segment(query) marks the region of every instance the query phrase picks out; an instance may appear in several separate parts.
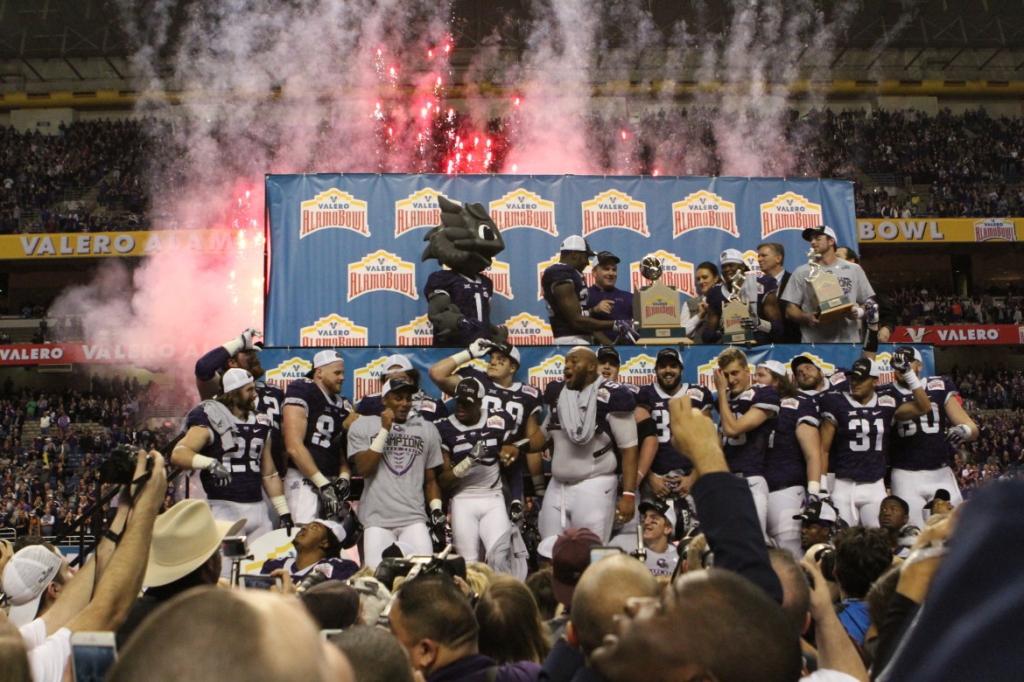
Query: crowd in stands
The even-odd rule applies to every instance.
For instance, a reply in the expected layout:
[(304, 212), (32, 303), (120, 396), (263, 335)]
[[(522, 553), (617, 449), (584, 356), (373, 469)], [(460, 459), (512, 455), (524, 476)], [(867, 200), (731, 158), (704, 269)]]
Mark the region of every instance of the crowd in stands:
[[(1021, 149), (1024, 145), (1024, 118), (991, 117), (982, 109), (956, 114), (944, 109), (933, 117), (917, 111), (849, 111), (813, 110), (803, 117), (792, 111), (779, 122), (750, 111), (732, 120), (713, 107), (695, 106), (643, 115), (638, 121), (592, 114), (587, 120), (589, 153), (605, 173), (717, 176), (728, 171), (725, 149), (737, 147), (736, 132), (755, 128), (740, 142), (760, 158), (765, 174), (852, 179), (863, 173), (889, 178), (894, 187), (856, 186), (857, 217), (998, 217), (1020, 215), (1024, 207)], [(179, 155), (165, 152), (174, 142), (167, 125), (147, 119), (79, 122), (60, 127), (58, 136), (0, 128), (0, 234), (22, 232), (87, 232), (149, 228), (147, 180), (164, 187), (181, 173), (172, 163)], [(432, 144), (410, 172), (512, 172), (505, 167), (508, 150), (516, 144), (516, 119), (494, 119), (479, 127), (468, 115), (455, 112), (436, 119)], [(456, 154), (460, 141), (485, 136), (490, 142), (487, 166), (482, 165), (485, 154)], [(930, 187), (919, 195), (901, 191), (907, 177), (917, 186)], [(66, 201), (66, 189), (77, 192), (75, 200)], [(759, 146), (772, 139), (777, 147)], [(395, 121), (383, 120), (384, 130)]]
[[(153, 403), (166, 399), (166, 391), (155, 385), (140, 386), (137, 379), (95, 376), (89, 393), (66, 389), (60, 392), (16, 391), (10, 378), (4, 382), (0, 434), (0, 528), (12, 528), (19, 536), (28, 534), (50, 536), (59, 535), (70, 529), (73, 521), (107, 491), (100, 483), (98, 473), (101, 463), (117, 446), (158, 447), (168, 440), (167, 430), (138, 429), (138, 418)], [(107, 518), (102, 515), (96, 522), (102, 524)]]
[(993, 288), (988, 292), (973, 296), (958, 296), (934, 286), (907, 286), (894, 289), (886, 293), (896, 313), (900, 325), (1011, 324), (1020, 324), (1024, 318), (1024, 298), (1019, 288), (1015, 286), (1005, 289)]

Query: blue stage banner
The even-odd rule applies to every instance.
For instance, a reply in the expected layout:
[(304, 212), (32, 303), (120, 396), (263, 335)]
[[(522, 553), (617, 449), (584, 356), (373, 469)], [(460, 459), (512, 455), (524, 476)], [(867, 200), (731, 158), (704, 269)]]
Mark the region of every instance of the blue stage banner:
[[(434, 363), (452, 355), (452, 349), (425, 347), (410, 348), (388, 347), (375, 348), (341, 348), (346, 364), (346, 377), (342, 393), (353, 401), (380, 391), (380, 375), (386, 358), (393, 353), (403, 353), (421, 374), (421, 385), (427, 392), (436, 396), (439, 392), (426, 375)], [(758, 347), (746, 352), (752, 373), (759, 362), (777, 359), (788, 367), (791, 359), (800, 354), (809, 354), (827, 375), (838, 369), (849, 369), (862, 352), (859, 346), (844, 344), (829, 345), (782, 345)], [(550, 382), (562, 378), (564, 358), (570, 346), (521, 347), (522, 364), (515, 379), (543, 389)], [(266, 348), (260, 356), (266, 372), (264, 380), (285, 389), (292, 380), (304, 376), (311, 368), (316, 348), (301, 347), (297, 348)], [(666, 346), (620, 347), (621, 363), (619, 375), (620, 381), (641, 385), (651, 384), (655, 379), (654, 368), (657, 352)], [(713, 390), (713, 372), (716, 357), (726, 346), (697, 346), (685, 346), (683, 353), (683, 382), (702, 384)], [(894, 380), (888, 362), (895, 345), (883, 345), (876, 359), (880, 370), (879, 384)], [(931, 346), (915, 346), (921, 353), (924, 366), (922, 374), (928, 376), (934, 374), (934, 354)], [(486, 370), (486, 358), (470, 361), (482, 370)]]
[[(552, 339), (548, 316), (540, 294), (540, 273), (558, 259), (559, 245), (569, 235), (583, 235), (595, 251), (609, 250), (620, 258), (618, 287), (630, 291), (646, 284), (638, 272), (641, 258), (653, 254), (664, 259), (664, 281), (689, 296), (695, 296), (694, 270), (703, 260), (718, 264), (722, 249), (737, 248), (756, 269), (756, 246), (766, 240), (782, 244), (786, 251), (785, 268), (791, 271), (806, 261), (808, 245), (800, 236), (803, 228), (826, 223), (835, 229), (840, 245), (856, 245), (852, 183), (843, 181), (681, 177), (592, 176), (326, 175), (271, 175), (266, 178), (269, 278), (265, 320), (266, 340), (270, 346), (430, 346), (432, 337), (423, 290), (429, 275), (441, 267), (435, 260), (421, 262), (425, 233), (439, 222), (438, 193), (461, 203), (480, 202), (489, 210), (504, 237), (506, 248), (487, 273), (495, 283), (491, 323), (509, 325), (513, 342), (521, 346), (550, 344)], [(592, 284), (589, 268), (584, 277)]]

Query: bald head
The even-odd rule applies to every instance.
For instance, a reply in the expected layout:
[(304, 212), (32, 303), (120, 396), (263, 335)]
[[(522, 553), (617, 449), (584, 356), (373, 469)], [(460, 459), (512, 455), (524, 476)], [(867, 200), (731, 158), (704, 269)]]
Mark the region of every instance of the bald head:
[(134, 633), (108, 678), (114, 682), (134, 681), (159, 682), (186, 679), (200, 682), (230, 679), (245, 679), (251, 682), (284, 682), (291, 680), (353, 682), (352, 669), (339, 651), (321, 641), (316, 624), (297, 600), (266, 592), (222, 590), (210, 587), (200, 587), (188, 591), (164, 604)]
[(581, 390), (596, 380), (598, 376), (598, 362), (596, 353), (589, 348), (582, 346), (578, 346), (573, 348), (567, 353), (563, 371), (566, 387), (575, 391)]
[(655, 598), (660, 592), (660, 585), (648, 569), (640, 561), (625, 555), (618, 555), (605, 558), (588, 567), (581, 576), (573, 595), (570, 620), (581, 648), (586, 655), (599, 645), (605, 635), (613, 632), (615, 616), (623, 614), (627, 601), (633, 598)]

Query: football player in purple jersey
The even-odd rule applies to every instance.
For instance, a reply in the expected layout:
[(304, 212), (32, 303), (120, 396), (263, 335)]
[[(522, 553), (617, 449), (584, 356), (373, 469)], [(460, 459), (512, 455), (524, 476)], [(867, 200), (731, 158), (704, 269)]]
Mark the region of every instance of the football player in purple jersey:
[[(975, 440), (980, 430), (961, 405), (958, 390), (948, 378), (940, 376), (920, 377), (932, 407), (927, 414), (907, 420), (897, 421), (889, 448), (892, 494), (906, 501), (909, 507), (909, 523), (920, 528), (924, 526), (924, 508), (938, 488), (950, 490), (952, 504), (959, 505), (962, 499), (954, 474), (950, 466), (953, 460), (953, 446)], [(878, 391), (894, 396), (900, 403), (913, 400), (913, 395), (904, 377), (882, 387)], [(920, 352), (909, 346), (897, 348), (897, 352), (913, 354), (911, 366), (915, 373), (922, 372), (923, 364)]]
[(286, 391), (283, 426), (285, 443), (290, 460), (289, 469), (285, 477), (285, 492), (297, 523), (304, 523), (335, 514), (340, 502), (348, 498), (351, 474), (344, 452), (345, 435), (349, 427), (359, 416), (350, 402), (340, 395), (345, 376), (345, 362), (336, 350), (321, 350), (314, 356), (313, 369), (304, 378), (291, 382)]
[[(417, 389), (413, 396), (413, 412), (420, 415), (428, 421), (435, 422), (448, 418), (448, 410), (442, 401), (430, 396), (420, 388), (420, 372), (415, 369), (407, 356), (399, 354), (394, 354), (386, 358), (380, 376), (381, 384), (397, 376), (402, 376), (410, 380)], [(360, 415), (371, 416), (378, 416), (384, 411), (383, 396), (379, 393), (364, 396), (356, 404), (356, 410)]]
[(820, 430), (823, 469), (833, 460), (836, 478), (831, 495), (843, 520), (850, 525), (877, 527), (880, 504), (886, 495), (884, 480), (889, 440), (895, 422), (905, 421), (927, 414), (932, 407), (923, 385), (911, 365), (912, 356), (894, 352), (891, 365), (912, 392), (914, 400), (898, 404), (893, 395), (876, 392), (878, 369), (874, 361), (864, 358), (856, 360), (848, 374), (849, 390), (822, 393), (818, 403), (822, 419)]
[[(531, 451), (529, 439), (540, 430), (538, 424), (543, 403), (540, 391), (530, 384), (515, 381), (515, 375), (521, 364), (521, 357), (518, 349), (509, 344), (497, 344), (482, 340), (469, 345), (468, 350), (457, 353), (434, 364), (429, 371), (430, 378), (445, 394), (453, 394), (461, 379), (468, 377), (476, 378), (485, 389), (484, 405), (491, 410), (500, 410), (512, 417), (515, 422), (515, 430), (512, 444), (516, 446), (516, 454), (503, 473), (509, 489), (509, 513), (515, 521), (523, 514), (524, 497), (523, 471), (530, 473), (535, 495), (542, 496), (547, 488), (540, 451)], [(462, 366), (470, 360), (489, 354), (487, 369), (483, 372), (473, 366)]]
[(797, 558), (801, 554), (801, 525), (798, 516), (807, 498), (818, 498), (821, 469), (820, 444), (818, 430), (820, 419), (817, 405), (813, 398), (800, 393), (788, 377), (785, 366), (780, 361), (768, 360), (758, 364), (755, 374), (755, 381), (760, 384), (775, 387), (780, 392), (780, 408), (778, 418), (772, 422), (772, 432), (769, 438), (765, 474), (768, 485), (767, 529), (769, 537), (780, 547), (788, 550)]
[[(531, 439), (532, 450), (548, 439), (552, 442), (552, 476), (539, 520), (541, 537), (557, 536), (570, 526), (587, 528), (607, 543), (615, 520), (624, 524), (634, 517), (637, 480), (637, 430), (634, 412), (636, 405), (634, 394), (620, 384), (606, 381), (597, 373), (597, 357), (593, 350), (579, 346), (570, 350), (565, 359), (564, 378), (547, 384), (544, 397), (550, 411), (538, 435)], [(619, 481), (618, 470), (622, 476), (622, 494), (618, 494)]]
[(451, 516), (453, 543), (456, 552), (468, 561), (489, 560), (492, 547), (509, 529), (510, 522), (501, 488), (500, 469), (509, 465), (518, 455), (518, 449), (509, 443), (515, 434), (516, 427), (514, 419), (500, 408), (485, 405), (485, 388), (477, 378), (467, 377), (460, 380), (454, 390), (455, 407), (453, 416), (436, 424), (440, 437), (444, 462), (439, 479), (440, 484), (451, 496)]
[(239, 368), (231, 368), (224, 374), (222, 392), (191, 410), (186, 418), (187, 432), (171, 453), (171, 463), (182, 468), (200, 470), (200, 478), (215, 518), (224, 521), (247, 520), (242, 532), (253, 541), (269, 531), (272, 527), (261, 493), (265, 490), (278, 514), (282, 526), (291, 529), (292, 521), (283, 486), (272, 457), (271, 424), (267, 415), (255, 411), (256, 390), (251, 373)]
[(282, 431), (282, 408), (284, 401), (284, 391), (280, 388), (261, 381), (265, 371), (260, 362), (259, 353), (262, 345), (253, 339), (262, 335), (254, 328), (249, 328), (230, 341), (207, 352), (195, 364), (196, 386), (202, 400), (210, 399), (219, 392), (221, 377), (228, 369), (237, 368), (249, 371), (254, 378), (257, 395), (256, 411), (264, 414), (271, 419), (272, 427), (273, 456), (279, 473), (282, 478), (286, 475), (288, 459), (284, 445)]
[(764, 475), (769, 437), (773, 428), (771, 421), (778, 416), (780, 401), (779, 392), (775, 387), (753, 384), (746, 355), (738, 348), (727, 348), (718, 357), (714, 377), (717, 394), (716, 408), (721, 416), (719, 429), (723, 439), (723, 448), (730, 471), (745, 478), (752, 493), (762, 530), (766, 533), (767, 519), (768, 485)]

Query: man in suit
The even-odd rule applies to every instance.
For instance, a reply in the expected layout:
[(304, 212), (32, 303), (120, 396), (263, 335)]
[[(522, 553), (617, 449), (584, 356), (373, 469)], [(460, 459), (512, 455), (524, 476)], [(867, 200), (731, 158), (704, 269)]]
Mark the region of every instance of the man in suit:
[[(773, 278), (777, 281), (779, 294), (783, 293), (792, 273), (784, 269), (785, 249), (781, 243), (773, 242), (764, 242), (757, 247), (758, 261), (762, 273)], [(781, 343), (794, 344), (801, 342), (800, 325), (784, 316), (784, 329)], [(780, 306), (785, 310), (785, 304)]]

